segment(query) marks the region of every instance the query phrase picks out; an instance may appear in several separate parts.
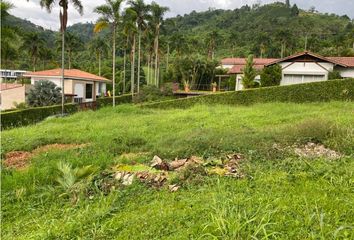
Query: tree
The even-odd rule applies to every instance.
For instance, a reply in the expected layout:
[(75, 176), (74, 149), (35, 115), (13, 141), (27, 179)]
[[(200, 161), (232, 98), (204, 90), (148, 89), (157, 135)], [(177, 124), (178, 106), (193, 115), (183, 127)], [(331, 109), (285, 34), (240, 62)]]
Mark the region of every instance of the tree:
[(65, 34), (67, 26), (68, 18), (68, 10), (69, 2), (71, 2), (76, 10), (82, 15), (83, 13), (83, 7), (80, 0), (40, 0), (40, 6), (46, 8), (49, 13), (52, 9), (56, 3), (57, 2), (58, 2), (60, 9), (60, 29), (62, 36), (62, 89), (62, 114), (64, 114), (65, 93), (64, 92), (64, 80), (65, 58)]
[(96, 35), (96, 37), (92, 39), (93, 40), (89, 43), (89, 47), (90, 51), (95, 52), (98, 60), (98, 73), (100, 77), (101, 75), (101, 62), (102, 56), (108, 52), (108, 49), (109, 47), (106, 41), (102, 38), (98, 36), (98, 38)]
[(294, 16), (298, 16), (299, 14), (299, 10), (296, 4), (295, 3), (291, 9), (291, 15)]
[[(75, 34), (70, 32), (66, 32), (65, 37), (65, 51), (67, 52), (68, 60), (68, 68), (71, 69), (72, 65), (72, 63), (73, 53), (78, 51), (83, 48), (83, 43), (79, 37)], [(62, 40), (60, 37), (57, 41), (57, 42), (59, 49), (62, 44)]]
[(163, 20), (163, 18), (165, 14), (170, 9), (167, 7), (163, 7), (159, 5), (155, 2), (152, 2), (150, 7), (151, 9), (152, 16), (151, 17), (151, 23), (154, 28), (155, 42), (154, 40), (155, 56), (155, 72), (154, 77), (156, 86), (159, 86), (159, 40), (160, 30)]
[(273, 86), (279, 86), (282, 78), (282, 69), (280, 65), (276, 64), (274, 65), (267, 67), (264, 68), (261, 73), (261, 86), (264, 87)]
[(246, 89), (254, 87), (255, 83), (255, 79), (258, 74), (255, 68), (254, 67), (253, 55), (249, 55), (247, 59), (245, 69), (244, 67), (243, 72), (242, 83), (244, 88)]
[(112, 55), (113, 61), (112, 65), (113, 97), (113, 107), (115, 107), (115, 83), (116, 73), (115, 75), (116, 69), (116, 33), (118, 25), (121, 19), (121, 15), (120, 13), (121, 7), (123, 0), (106, 0), (106, 4), (96, 7), (94, 11), (100, 15), (101, 15), (95, 26), (94, 32), (99, 32), (108, 27), (111, 26), (112, 40)]
[(338, 70), (334, 70), (330, 72), (329, 72), (328, 76), (328, 80), (332, 80), (341, 79), (343, 78)]
[(142, 32), (147, 26), (146, 20), (150, 17), (149, 14), (149, 10), (150, 10), (149, 6), (145, 4), (143, 0), (130, 0), (129, 3), (131, 7), (131, 8), (136, 14), (136, 22), (138, 29), (138, 66), (137, 87), (137, 91), (139, 94), (140, 88), (140, 78), (141, 58), (141, 44)]
[(42, 80), (40, 81), (36, 81), (33, 87), (29, 91), (27, 98), (27, 102), (29, 106), (35, 107), (48, 106), (58, 104), (61, 102), (61, 88), (57, 87), (54, 83), (47, 80)]
[(24, 40), (22, 48), (28, 51), (28, 54), (32, 60), (32, 63), (33, 71), (36, 71), (36, 66), (38, 59), (39, 58), (41, 49), (44, 48), (45, 42), (43, 38), (36, 32), (31, 32), (27, 34), (26, 34), (23, 39)]
[(214, 60), (215, 51), (216, 47), (216, 43), (218, 39), (220, 36), (218, 32), (214, 30), (212, 32), (208, 33), (206, 40), (207, 41), (208, 57), (210, 59)]
[(286, 0), (286, 3), (285, 4), (287, 8), (290, 8), (290, 0)]

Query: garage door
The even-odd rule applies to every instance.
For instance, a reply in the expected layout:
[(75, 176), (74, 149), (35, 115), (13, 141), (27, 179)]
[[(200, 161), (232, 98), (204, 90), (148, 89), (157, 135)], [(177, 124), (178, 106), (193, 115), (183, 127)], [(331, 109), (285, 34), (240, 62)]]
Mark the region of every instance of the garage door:
[(305, 83), (314, 82), (325, 81), (325, 75), (303, 75), (289, 74), (285, 74), (283, 79), (282, 81), (282, 85), (288, 85)]

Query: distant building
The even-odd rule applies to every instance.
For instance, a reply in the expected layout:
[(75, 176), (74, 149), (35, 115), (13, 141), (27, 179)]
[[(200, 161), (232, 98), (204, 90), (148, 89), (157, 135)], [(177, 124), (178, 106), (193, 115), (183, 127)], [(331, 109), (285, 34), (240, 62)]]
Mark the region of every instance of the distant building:
[(3, 82), (7, 80), (16, 80), (22, 77), (27, 72), (23, 70), (14, 70), (0, 69), (0, 76), (1, 82)]
[[(309, 52), (303, 52), (281, 59), (270, 59), (266, 58), (262, 59), (258, 58), (254, 58), (255, 68), (259, 70), (271, 65), (278, 64), (282, 67), (282, 76), (281, 85), (288, 85), (312, 82), (324, 81), (328, 80), (329, 73), (335, 70), (339, 72), (343, 78), (354, 78), (354, 57), (325, 57)], [(242, 82), (243, 72), (242, 72), (247, 60), (244, 58), (224, 58), (221, 62), (223, 68), (229, 69), (228, 74), (232, 75), (236, 75), (236, 85), (235, 90), (238, 91), (243, 89)], [(260, 76), (256, 76), (256, 80), (260, 80)]]
[(20, 103), (24, 103), (25, 101), (26, 90), (27, 86), (25, 85), (10, 83), (1, 83), (0, 86), (0, 106), (1, 110), (6, 110), (10, 109), (15, 108), (15, 103), (19, 104)]
[[(73, 101), (77, 103), (88, 102), (96, 101), (96, 98), (106, 95), (106, 84), (112, 82), (106, 78), (76, 69), (65, 69), (64, 82), (64, 89), (65, 95), (69, 97), (73, 97)], [(30, 72), (25, 74), (24, 77), (30, 77), (32, 86), (36, 81), (44, 80), (48, 80), (54, 83), (59, 87), (61, 87), (62, 76), (61, 75), (61, 69), (53, 69), (44, 71)]]

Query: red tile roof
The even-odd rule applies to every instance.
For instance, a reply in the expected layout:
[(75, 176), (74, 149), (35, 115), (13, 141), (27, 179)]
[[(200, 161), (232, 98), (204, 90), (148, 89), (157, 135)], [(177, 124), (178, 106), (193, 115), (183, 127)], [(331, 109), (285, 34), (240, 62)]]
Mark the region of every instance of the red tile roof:
[[(245, 68), (245, 64), (243, 65), (236, 65), (231, 68), (228, 72), (228, 74), (236, 74), (244, 72), (243, 71), (244, 66)], [(254, 68), (258, 70), (262, 70), (264, 67), (264, 65), (263, 65), (257, 64), (259, 65), (254, 65)]]
[(311, 56), (311, 57), (319, 59), (323, 61), (332, 63), (336, 65), (338, 65), (344, 67), (348, 67), (347, 65), (341, 62), (338, 62), (337, 60), (325, 57), (322, 56), (308, 51), (304, 51), (306, 52), (301, 52), (281, 59), (279, 59), (270, 63), (266, 64), (266, 66), (268, 66), (282, 62), (286, 62), (287, 61), (296, 58), (306, 55)]
[[(108, 82), (106, 81), (111, 81), (106, 78), (99, 76), (86, 72), (76, 69), (65, 69), (64, 74), (65, 78), (70, 78), (84, 80), (103, 81)], [(23, 76), (28, 77), (61, 77), (61, 69), (53, 69), (51, 70), (47, 70), (27, 73)]]
[[(245, 65), (247, 60), (247, 58), (226, 58), (221, 60), (222, 65)], [(255, 65), (265, 65), (275, 61), (279, 59), (273, 58), (254, 58), (254, 61)]]
[(8, 83), (1, 83), (0, 88), (0, 90), (7, 90), (17, 88), (24, 86), (20, 84)]
[(333, 61), (335, 61), (339, 63), (343, 64), (349, 67), (354, 67), (354, 57), (326, 57), (329, 59)]

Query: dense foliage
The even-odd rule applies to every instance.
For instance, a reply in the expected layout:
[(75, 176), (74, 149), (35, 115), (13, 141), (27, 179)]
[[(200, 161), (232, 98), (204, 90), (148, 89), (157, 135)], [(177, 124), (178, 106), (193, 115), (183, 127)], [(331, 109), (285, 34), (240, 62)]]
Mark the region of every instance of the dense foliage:
[(255, 79), (258, 74), (259, 74), (257, 70), (254, 66), (253, 55), (249, 55), (247, 59), (246, 64), (243, 70), (242, 83), (243, 87), (246, 89), (252, 88), (255, 87), (256, 84)]
[[(264, 87), (275, 86), (280, 85), (280, 84), (282, 77), (282, 69), (280, 65), (276, 64), (268, 67), (265, 67), (261, 72), (261, 76), (260, 74), (261, 80), (261, 86)], [(340, 79), (340, 77), (338, 78), (332, 78), (335, 79)]]
[[(192, 58), (215, 60), (225, 57), (246, 57), (252, 54), (256, 57), (277, 57), (286, 56), (306, 49), (327, 56), (331, 55), (354, 56), (353, 44), (354, 40), (354, 23), (349, 17), (330, 14), (322, 14), (313, 9), (306, 10), (298, 9), (296, 5), (279, 3), (274, 4), (246, 6), (232, 10), (217, 10), (213, 9), (203, 12), (194, 12), (162, 21), (160, 16), (156, 15), (154, 19), (146, 18), (144, 22), (144, 30), (141, 36), (141, 65), (146, 70), (140, 74), (146, 83), (154, 84), (156, 59), (158, 60), (159, 78), (161, 82), (172, 81), (183, 82), (181, 74), (172, 75), (171, 66), (188, 56)], [(60, 41), (56, 41), (58, 33), (53, 31), (45, 30), (26, 21), (12, 16), (3, 16), (2, 32), (2, 55), (3, 65), (9, 68), (31, 70), (35, 68), (38, 70), (52, 68), (60, 66), (60, 53), (57, 47)], [(94, 34), (94, 23), (78, 23), (66, 29), (77, 41), (83, 44), (79, 47), (68, 47), (67, 67), (77, 68), (104, 76), (112, 79), (112, 38), (109, 29)], [(131, 69), (135, 69), (134, 79), (138, 76), (138, 66), (132, 68), (130, 63), (134, 54), (138, 60), (138, 29), (132, 31), (131, 22), (122, 20), (117, 28), (116, 76), (117, 92), (128, 91), (131, 86)], [(20, 48), (28, 32), (37, 32), (45, 41), (42, 52), (34, 58), (29, 48)], [(108, 48), (103, 51), (94, 43), (98, 37), (105, 41)], [(159, 49), (156, 53), (156, 35), (159, 35)], [(156, 13), (161, 13), (160, 9), (167, 9), (155, 7)], [(161, 24), (161, 28), (157, 30), (155, 24)], [(213, 83), (211, 78), (207, 84)]]
[(27, 97), (26, 101), (29, 106), (36, 107), (48, 106), (58, 104), (60, 103), (62, 98), (61, 93), (61, 88), (57, 87), (58, 86), (54, 83), (50, 81), (46, 80), (42, 80), (40, 81), (36, 81), (33, 86), (29, 91)]
[(217, 104), (240, 105), (248, 105), (265, 102), (293, 102), (297, 103), (312, 102), (335, 101), (333, 100), (354, 101), (354, 79), (344, 79), (342, 80), (337, 80), (293, 85), (270, 87), (246, 90), (242, 91), (222, 93), (174, 100), (164, 101), (143, 105), (143, 107), (152, 108), (159, 108), (163, 109), (174, 108), (188, 108), (196, 104), (202, 103), (205, 104)]

